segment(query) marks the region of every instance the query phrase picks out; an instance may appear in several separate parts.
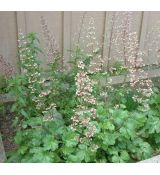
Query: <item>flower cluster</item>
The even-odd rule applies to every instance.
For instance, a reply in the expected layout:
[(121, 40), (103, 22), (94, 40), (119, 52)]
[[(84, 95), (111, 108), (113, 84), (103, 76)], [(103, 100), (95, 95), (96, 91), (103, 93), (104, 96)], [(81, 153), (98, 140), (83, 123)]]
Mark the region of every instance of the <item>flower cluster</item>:
[[(149, 79), (148, 74), (143, 70), (143, 66), (145, 65), (143, 62), (143, 57), (142, 59), (143, 53), (139, 51), (138, 50), (139, 46), (138, 42), (137, 35), (134, 31), (133, 33), (129, 33), (129, 42), (125, 44), (127, 44), (128, 53), (127, 60), (127, 67), (130, 74), (129, 76), (130, 80), (130, 84), (132, 88), (136, 89), (136, 90), (138, 93), (138, 95), (133, 96), (133, 99), (139, 103), (143, 103), (146, 104), (146, 100), (151, 96), (153, 92), (152, 87), (153, 86), (152, 81), (153, 80)], [(145, 106), (146, 108), (146, 105)]]
[[(54, 68), (55, 66), (55, 64), (57, 68), (57, 70), (55, 71), (54, 69), (54, 72), (58, 72), (61, 73), (59, 72), (64, 72), (64, 58), (60, 53), (58, 44), (57, 44), (55, 36), (52, 34), (48, 28), (47, 22), (46, 21), (42, 15), (41, 19), (41, 23), (43, 35), (45, 40), (46, 48), (45, 48), (47, 56), (48, 60), (47, 58), (47, 63), (53, 65)], [(59, 66), (57, 66), (57, 65), (61, 65)]]
[(19, 38), (18, 42), (19, 52), (20, 62), (22, 67), (22, 71), (24, 74), (27, 80), (28, 84), (28, 88), (30, 89), (30, 93), (32, 94), (36, 94), (38, 90), (36, 86), (36, 82), (37, 83), (40, 81), (41, 77), (40, 71), (39, 64), (36, 60), (37, 55), (34, 50), (32, 50), (31, 46), (30, 48), (30, 44), (24, 36), (23, 33), (19, 33)]
[[(137, 33), (132, 31), (131, 29), (132, 21), (132, 12), (124, 12), (120, 13), (118, 11), (115, 15), (116, 21), (115, 19), (113, 20), (114, 24), (112, 24), (115, 29), (113, 30), (115, 30), (114, 34), (111, 39), (112, 51), (111, 56), (114, 61), (114, 56), (118, 57), (120, 60), (121, 58), (124, 63), (125, 68), (128, 70), (129, 74), (130, 86), (136, 90), (137, 94), (133, 96), (133, 100), (139, 103), (141, 103), (146, 104), (147, 98), (149, 98), (152, 94), (153, 93), (152, 88), (152, 80), (148, 78), (148, 74), (142, 69), (145, 65), (143, 59), (145, 55), (145, 52), (140, 50), (139, 44), (138, 37)], [(115, 23), (119, 23), (119, 19), (122, 19), (117, 16), (122, 16), (124, 20), (121, 24), (121, 25)]]
[(95, 57), (94, 58), (91, 62), (89, 66), (88, 72), (91, 74), (99, 73), (99, 72), (103, 70), (104, 60), (104, 58), (102, 58), (101, 54), (99, 54)]
[(94, 107), (96, 104), (96, 98), (92, 95), (93, 91), (93, 84), (91, 80), (88, 75), (88, 73), (89, 72), (85, 71), (85, 66), (83, 62), (79, 60), (78, 65), (78, 70), (79, 70), (75, 79), (76, 83), (76, 95), (80, 104), (77, 107), (74, 112), (74, 116), (72, 118), (72, 124), (71, 126), (73, 130), (75, 130), (79, 128), (83, 128), (82, 131), (81, 141), (85, 137), (89, 139), (92, 139), (96, 130), (96, 127), (92, 123), (93, 120), (96, 119), (96, 110)]
[(87, 43), (86, 47), (89, 53), (90, 52), (95, 52), (93, 51), (97, 52), (99, 49), (99, 44), (96, 37), (96, 30), (94, 18), (90, 18), (88, 27), (86, 33), (86, 39), (85, 37), (86, 41), (86, 45)]
[(80, 138), (82, 142), (84, 138), (90, 139), (91, 140), (94, 135), (96, 131), (96, 126), (93, 124), (92, 123), (93, 120), (96, 119), (96, 110), (97, 109), (93, 108), (88, 109), (83, 106), (77, 106), (77, 108), (75, 112), (73, 117), (71, 118), (72, 122), (71, 128), (75, 131), (80, 129), (79, 128), (83, 130), (81, 130), (81, 134)]
[(48, 28), (48, 26), (43, 16), (41, 18), (41, 24), (43, 33), (46, 43), (46, 50), (49, 61), (49, 63), (50, 63), (54, 62), (54, 58), (56, 57), (59, 52), (59, 49), (55, 38), (50, 32)]
[[(110, 24), (112, 26), (112, 30), (115, 32), (111, 33), (110, 43), (108, 43), (108, 46), (111, 47), (111, 52), (109, 52), (108, 65), (108, 69), (110, 65), (111, 67), (110, 63), (112, 60), (117, 61), (123, 62), (126, 67), (127, 62), (128, 52), (127, 43), (129, 42), (129, 38), (128, 36), (130, 32), (131, 34), (131, 28), (132, 16), (132, 12), (115, 12), (113, 16), (112, 17)], [(123, 17), (123, 21), (122, 19)]]
[(72, 118), (73, 124), (72, 126), (78, 126), (76, 125), (80, 124), (85, 127), (87, 127), (89, 123), (91, 120), (91, 119), (95, 119), (96, 117), (96, 109), (92, 108), (91, 109), (87, 109), (83, 106), (78, 106), (79, 111), (77, 110), (76, 109), (75, 114)]
[(81, 29), (79, 35), (77, 46), (83, 49), (81, 50), (84, 51), (86, 55), (90, 61), (89, 67), (88, 68), (88, 72), (91, 74), (97, 73), (101, 71), (104, 64), (104, 58), (102, 57), (101, 50), (102, 50), (97, 38), (96, 34), (96, 30), (94, 18), (90, 18), (88, 24), (86, 25), (82, 24)]
[(24, 75), (26, 77), (28, 92), (27, 96), (31, 97), (31, 101), (32, 101), (35, 108), (37, 110), (43, 115), (45, 121), (52, 120), (52, 117), (47, 114), (51, 113), (49, 112), (54, 110), (56, 105), (54, 103), (48, 104), (47, 101), (47, 97), (51, 94), (51, 90), (50, 87), (47, 82), (46, 78), (43, 77), (40, 72), (41, 72), (39, 64), (37, 61), (37, 54), (35, 51), (36, 47), (36, 45), (34, 49), (30, 42), (33, 39), (34, 42), (36, 38), (33, 37), (35, 36), (29, 36), (31, 37), (30, 40), (26, 40), (28, 39), (24, 37), (23, 33), (20, 33), (19, 36), (19, 51), (21, 64), (23, 69)]
[(88, 24), (85, 25), (84, 22), (84, 18), (82, 24), (82, 25), (79, 32), (78, 37), (77, 45), (81, 48), (83, 48), (85, 52), (89, 55), (90, 55), (90, 54), (93, 50), (97, 50), (98, 47), (99, 49), (99, 44), (96, 37), (96, 30), (94, 18), (90, 18)]
[(96, 103), (96, 99), (94, 98), (92, 94), (93, 88), (93, 82), (92, 82), (87, 74), (88, 73), (84, 71), (84, 65), (81, 60), (80, 62), (79, 60), (78, 67), (82, 70), (78, 72), (75, 79), (77, 88), (76, 91), (77, 98), (78, 96), (81, 100), (82, 101), (83, 99), (83, 102), (87, 103), (95, 105), (94, 104)]

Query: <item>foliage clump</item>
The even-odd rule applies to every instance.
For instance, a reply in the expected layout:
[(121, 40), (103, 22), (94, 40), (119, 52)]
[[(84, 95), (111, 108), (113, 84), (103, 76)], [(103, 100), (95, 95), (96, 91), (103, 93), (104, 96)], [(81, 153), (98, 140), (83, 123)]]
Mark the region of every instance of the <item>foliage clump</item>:
[[(88, 43), (86, 49), (81, 49), (81, 45), (77, 45), (72, 51), (72, 58), (68, 72), (64, 71), (65, 66), (61, 64), (63, 59), (59, 53), (50, 48), (52, 54), (48, 53), (49, 57), (52, 55), (53, 59), (49, 63), (47, 69), (40, 68), (39, 53), (43, 52), (39, 47), (39, 41), (35, 33), (29, 33), (26, 37), (20, 34), (19, 47), (20, 65), (23, 73), (10, 79), (8, 89), (11, 94), (15, 96), (17, 100), (12, 107), (12, 111), (16, 113), (16, 118), (14, 124), (17, 129), (15, 140), (17, 145), (17, 149), (8, 155), (8, 162), (96, 162), (136, 162), (150, 157), (160, 152), (160, 113), (159, 109), (160, 99), (160, 94), (158, 89), (154, 87), (152, 81), (147, 77), (145, 81), (141, 81), (141, 85), (145, 85), (140, 88), (150, 95), (144, 97), (141, 91), (133, 85), (135, 79), (129, 83), (125, 82), (121, 85), (115, 86), (111, 84), (110, 71), (105, 71), (104, 65), (104, 61), (101, 57), (101, 49), (95, 39), (94, 32), (89, 30), (93, 27), (89, 27), (87, 35)], [(121, 73), (127, 71), (134, 75), (134, 66), (130, 67), (120, 65), (121, 70), (117, 70), (119, 66), (113, 71), (117, 75), (116, 71)], [(100, 80), (106, 78), (106, 82), (103, 87)], [(93, 19), (89, 24), (93, 25)], [(143, 70), (143, 66), (139, 69)], [(136, 100), (140, 98), (144, 100)]]

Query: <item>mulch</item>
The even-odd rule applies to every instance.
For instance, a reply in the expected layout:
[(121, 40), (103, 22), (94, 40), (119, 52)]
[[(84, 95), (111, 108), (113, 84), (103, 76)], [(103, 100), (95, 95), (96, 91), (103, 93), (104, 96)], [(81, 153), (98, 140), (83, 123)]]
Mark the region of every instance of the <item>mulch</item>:
[(10, 151), (16, 148), (16, 144), (15, 146), (14, 141), (15, 132), (13, 126), (12, 128), (12, 124), (14, 119), (14, 114), (10, 112), (9, 111), (8, 109), (4, 114), (0, 113), (0, 132), (2, 136), (3, 143), (5, 151), (6, 152)]

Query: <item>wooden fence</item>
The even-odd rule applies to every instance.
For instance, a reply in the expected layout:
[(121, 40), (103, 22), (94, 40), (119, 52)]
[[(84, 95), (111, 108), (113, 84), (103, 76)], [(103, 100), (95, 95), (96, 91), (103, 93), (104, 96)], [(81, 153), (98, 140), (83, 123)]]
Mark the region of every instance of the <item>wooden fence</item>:
[[(82, 17), (83, 17), (85, 13), (84, 24), (87, 24), (91, 16), (95, 19), (95, 23), (98, 41), (103, 44), (103, 50), (102, 55), (105, 57), (111, 57), (113, 62), (115, 58), (120, 59), (119, 57), (123, 57), (123, 53), (120, 55), (116, 55), (114, 46), (111, 41), (116, 32), (117, 26), (121, 25), (124, 21), (123, 12), (60, 12), (31, 12), (33, 11), (25, 12), (15, 12), (0, 12), (0, 55), (3, 55), (6, 60), (10, 62), (18, 69), (16, 65), (18, 60), (17, 53), (17, 49), (18, 31), (20, 30), (24, 33), (33, 32), (37, 32), (39, 36), (41, 42), (41, 46), (45, 47), (44, 39), (43, 37), (40, 19), (42, 15), (46, 19), (48, 26), (50, 30), (54, 35), (59, 46), (59, 48), (64, 57), (66, 62), (67, 62), (70, 57), (70, 52), (67, 51), (73, 47), (73, 40), (76, 39), (77, 35), (75, 35), (80, 29)], [(154, 44), (156, 45), (156, 49), (154, 49), (154, 53), (151, 51), (145, 59), (145, 63), (150, 64), (155, 62), (159, 62), (159, 50), (158, 46), (160, 45), (160, 31), (157, 30), (160, 28), (153, 28), (154, 25), (157, 25), (160, 18), (160, 12), (142, 12), (132, 12), (132, 17), (133, 19), (130, 27), (132, 31), (138, 32), (137, 33), (140, 45), (140, 49), (148, 51), (148, 47), (155, 47)], [(150, 38), (146, 39), (148, 35), (150, 32)], [(151, 42), (155, 37), (155, 43)]]

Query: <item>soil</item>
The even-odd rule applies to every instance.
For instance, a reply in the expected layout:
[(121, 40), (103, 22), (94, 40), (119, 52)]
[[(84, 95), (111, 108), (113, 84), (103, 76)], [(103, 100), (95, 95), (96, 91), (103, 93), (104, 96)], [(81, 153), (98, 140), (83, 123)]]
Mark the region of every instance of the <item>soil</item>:
[(15, 132), (12, 126), (13, 121), (14, 117), (14, 114), (7, 111), (10, 111), (8, 110), (3, 114), (0, 113), (0, 132), (2, 136), (3, 143), (5, 151), (6, 152), (10, 151), (16, 148), (16, 145), (14, 143), (14, 138)]

